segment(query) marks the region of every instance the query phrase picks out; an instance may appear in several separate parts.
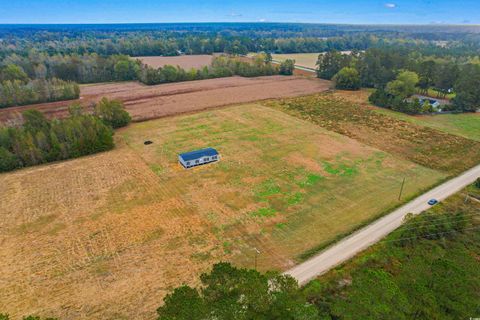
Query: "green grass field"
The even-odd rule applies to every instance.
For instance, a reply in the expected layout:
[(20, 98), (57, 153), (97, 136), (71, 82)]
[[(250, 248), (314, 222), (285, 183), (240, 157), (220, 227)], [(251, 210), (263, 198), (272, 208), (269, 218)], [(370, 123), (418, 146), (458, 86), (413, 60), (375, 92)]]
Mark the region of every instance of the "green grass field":
[[(261, 252), (258, 258), (259, 267), (284, 269), (290, 266), (304, 252), (329, 242), (400, 203), (397, 199), (403, 177), (407, 180), (404, 192), (404, 198), (411, 196), (443, 179), (445, 174), (402, 160), (353, 140), (273, 109), (252, 104), (230, 107), (225, 109), (134, 124), (120, 133), (127, 143), (149, 166), (165, 189), (175, 190), (178, 199), (196, 208), (192, 213), (192, 219), (209, 228), (223, 248), (229, 259), (241, 265), (253, 266), (255, 247)], [(222, 157), (220, 162), (188, 170), (183, 169), (177, 162), (177, 153), (207, 147), (217, 148)], [(142, 143), (146, 140), (152, 140), (154, 144), (146, 146)]]
[(450, 114), (426, 116), (412, 116), (386, 109), (379, 109), (375, 111), (384, 114), (403, 120), (420, 125), (430, 127), (442, 131), (478, 141), (480, 141), (480, 114), (476, 113), (456, 114)]

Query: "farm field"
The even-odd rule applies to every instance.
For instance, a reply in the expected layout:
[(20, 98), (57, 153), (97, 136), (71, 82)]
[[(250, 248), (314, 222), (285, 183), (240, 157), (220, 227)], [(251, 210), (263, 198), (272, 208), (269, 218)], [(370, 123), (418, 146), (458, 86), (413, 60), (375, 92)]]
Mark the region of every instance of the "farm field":
[[(294, 54), (272, 54), (272, 58), (275, 60), (280, 61), (284, 61), (287, 59), (294, 59), (296, 65), (314, 69), (316, 69), (316, 65), (318, 58), (318, 56), (323, 53), (296, 53)], [(352, 52), (350, 51), (342, 51), (343, 54), (349, 54)]]
[(34, 108), (43, 112), (49, 117), (60, 117), (68, 114), (68, 106), (75, 102), (79, 102), (87, 108), (94, 102), (98, 101), (104, 96), (124, 101), (126, 109), (131, 115), (134, 121), (138, 121), (212, 108), (239, 103), (243, 103), (266, 99), (305, 95), (324, 91), (329, 89), (330, 85), (329, 81), (292, 76), (270, 76), (253, 78), (233, 77), (212, 79), (147, 86), (136, 82), (129, 82), (81, 85), (81, 96), (79, 100), (73, 101), (65, 101), (2, 109), (0, 109), (0, 122), (5, 122), (16, 118), (21, 111)]
[(184, 69), (190, 69), (192, 68), (199, 69), (205, 66), (209, 66), (213, 59), (214, 55), (184, 55), (180, 56), (160, 56), (138, 57), (132, 57), (135, 59), (139, 59), (142, 63), (150, 66), (156, 68), (162, 67), (168, 65), (179, 66)]
[(301, 97), (267, 101), (265, 105), (278, 109), (300, 118), (306, 119), (325, 128), (350, 137), (368, 145), (424, 166), (453, 175), (460, 173), (480, 162), (480, 146), (479, 142), (432, 128), (394, 117), (389, 114), (383, 114), (376, 108), (365, 103), (361, 96), (356, 92), (347, 93), (337, 91)]
[[(113, 151), (69, 161), (27, 169), (0, 175), (0, 209), (3, 214), (0, 223), (1, 260), (0, 273), (4, 275), (0, 295), (0, 308), (15, 316), (26, 313), (37, 313), (65, 318), (119, 318), (140, 319), (151, 318), (168, 289), (183, 283), (191, 283), (214, 262), (221, 260), (234, 261), (237, 265), (253, 267), (256, 247), (259, 251), (258, 267), (263, 270), (272, 268), (284, 270), (297, 261), (301, 253), (332, 240), (395, 206), (402, 180), (407, 178), (403, 195), (406, 199), (445, 178), (445, 174), (396, 157), (282, 112), (256, 104), (248, 104), (134, 124), (117, 132), (117, 148)], [(223, 158), (217, 163), (186, 170), (177, 163), (177, 153), (207, 146), (216, 147)], [(143, 145), (144, 140), (154, 141), (150, 146)]]
[(425, 115), (413, 116), (394, 111), (369, 105), (368, 100), (368, 95), (371, 93), (367, 90), (362, 90), (359, 92), (336, 91), (336, 95), (372, 108), (377, 112), (385, 115), (416, 124), (429, 127), (452, 134), (475, 140), (480, 142), (480, 113), (451, 114), (435, 115)]

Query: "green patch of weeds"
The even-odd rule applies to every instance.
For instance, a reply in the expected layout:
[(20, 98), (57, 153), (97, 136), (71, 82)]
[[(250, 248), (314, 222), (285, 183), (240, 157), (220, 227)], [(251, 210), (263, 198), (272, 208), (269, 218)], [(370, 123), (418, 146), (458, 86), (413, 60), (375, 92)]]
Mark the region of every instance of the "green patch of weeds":
[(286, 224), (284, 223), (278, 223), (274, 226), (277, 228), (281, 230), (284, 230), (286, 228)]
[(304, 198), (304, 195), (302, 193), (298, 192), (296, 192), (296, 193), (287, 198), (287, 202), (289, 206), (298, 204), (302, 202)]
[(225, 253), (230, 254), (232, 251), (232, 243), (228, 241), (224, 241), (223, 244), (223, 248)]
[(297, 183), (298, 185), (299, 186), (303, 188), (306, 187), (313, 186), (324, 178), (323, 176), (317, 174), (309, 173), (305, 178), (305, 179)]
[(161, 175), (163, 173), (164, 169), (163, 167), (157, 164), (152, 164), (148, 166), (150, 167), (150, 169), (157, 175)]
[(269, 179), (269, 180), (264, 181), (259, 187), (255, 195), (260, 198), (264, 198), (270, 196), (278, 194), (282, 191), (281, 190), (279, 186), (273, 179)]
[(243, 140), (254, 142), (260, 140), (260, 138), (258, 136), (254, 135), (251, 135), (243, 137)]
[(260, 208), (250, 214), (255, 217), (260, 217), (264, 218), (273, 217), (276, 215), (276, 210), (272, 208), (269, 207), (265, 208)]
[(352, 165), (354, 166), (349, 166), (343, 163), (341, 163), (336, 166), (326, 161), (324, 162), (323, 163), (323, 167), (326, 172), (333, 175), (342, 176), (353, 176), (359, 173), (358, 172), (357, 164)]
[(341, 173), (339, 174), (342, 176), (353, 176), (357, 174), (358, 174), (358, 168), (355, 166), (350, 167), (346, 165), (342, 164), (340, 166)]
[(334, 175), (338, 175), (340, 172), (340, 170), (334, 167), (331, 163), (327, 162), (324, 162), (323, 165), (324, 170), (328, 173)]

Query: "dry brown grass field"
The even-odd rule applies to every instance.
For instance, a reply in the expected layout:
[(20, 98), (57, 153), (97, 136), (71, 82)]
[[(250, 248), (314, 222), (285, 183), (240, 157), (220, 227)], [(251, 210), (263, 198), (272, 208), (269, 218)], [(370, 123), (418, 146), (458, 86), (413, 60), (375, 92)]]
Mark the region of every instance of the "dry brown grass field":
[(180, 56), (160, 56), (138, 57), (133, 58), (138, 59), (144, 64), (146, 64), (152, 67), (157, 68), (167, 65), (179, 66), (184, 69), (190, 69), (192, 68), (199, 69), (205, 66), (209, 66), (213, 59), (214, 55), (184, 55)]
[[(0, 310), (16, 317), (32, 313), (69, 319), (153, 319), (157, 307), (168, 290), (183, 283), (193, 284), (200, 273), (219, 260), (227, 260), (242, 266), (253, 267), (255, 247), (259, 250), (258, 268), (284, 270), (295, 263), (301, 253), (327, 242), (399, 204), (397, 199), (402, 179), (407, 178), (403, 197), (409, 197), (443, 179), (445, 174), (396, 157), (277, 110), (257, 104), (247, 104), (134, 124), (116, 133), (117, 147), (113, 151), (73, 160), (30, 168), (0, 175), (0, 244), (1, 273)], [(223, 158), (217, 163), (186, 170), (177, 163), (177, 153), (208, 146), (217, 148)], [(154, 141), (152, 145), (143, 145), (144, 140)]]
[(127, 110), (132, 116), (134, 121), (138, 121), (191, 112), (233, 104), (250, 102), (265, 99), (298, 96), (322, 92), (329, 89), (331, 81), (292, 76), (268, 76), (254, 78), (232, 77), (174, 83), (147, 86), (136, 82), (129, 82), (81, 85), (81, 99), (74, 101), (64, 101), (0, 109), (0, 123), (17, 118), (22, 111), (34, 108), (43, 112), (48, 117), (61, 117), (68, 114), (68, 106), (75, 102), (79, 102), (88, 109), (93, 103), (98, 102), (103, 96), (113, 99), (118, 99), (123, 101)]

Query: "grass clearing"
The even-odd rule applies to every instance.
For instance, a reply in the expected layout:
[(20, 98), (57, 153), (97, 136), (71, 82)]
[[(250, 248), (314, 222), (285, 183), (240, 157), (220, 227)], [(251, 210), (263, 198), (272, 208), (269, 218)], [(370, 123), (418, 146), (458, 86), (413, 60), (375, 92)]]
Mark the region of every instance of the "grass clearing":
[(288, 59), (294, 59), (296, 65), (314, 69), (316, 68), (316, 64), (320, 53), (298, 53), (296, 54), (272, 54), (272, 58), (275, 60), (280, 61), (284, 61)]
[[(372, 107), (368, 107), (363, 103), (362, 93), (351, 92), (347, 94), (335, 92), (302, 97), (268, 101), (265, 105), (281, 110), (293, 115), (310, 121), (330, 130), (340, 133), (376, 148), (432, 169), (439, 170), (452, 175), (462, 172), (480, 162), (480, 143), (463, 137), (450, 134), (429, 127), (421, 126), (388, 114), (382, 113)], [(363, 95), (367, 95), (365, 90)]]
[(437, 130), (471, 139), (473, 140), (480, 141), (480, 113), (449, 114), (413, 116), (387, 109), (371, 106), (368, 101), (368, 97), (373, 90), (362, 89), (361, 91), (336, 91), (335, 94), (337, 96), (373, 109), (376, 112), (395, 118), (422, 126), (430, 127)]
[[(169, 288), (185, 283), (195, 284), (198, 274), (219, 260), (228, 260), (242, 266), (253, 267), (256, 247), (259, 251), (258, 264), (260, 269), (285, 269), (293, 265), (301, 253), (331, 240), (396, 205), (402, 179), (407, 178), (403, 196), (411, 196), (445, 178), (445, 174), (401, 159), (282, 112), (256, 104), (250, 104), (134, 124), (117, 132), (117, 148), (110, 152), (0, 175), (0, 241), (1, 273), (7, 280), (0, 293), (0, 309), (14, 316), (33, 313), (64, 318), (151, 318)], [(185, 170), (177, 162), (177, 153), (208, 146), (218, 149), (223, 159), (217, 163)], [(150, 146), (143, 145), (144, 140), (154, 141)]]

